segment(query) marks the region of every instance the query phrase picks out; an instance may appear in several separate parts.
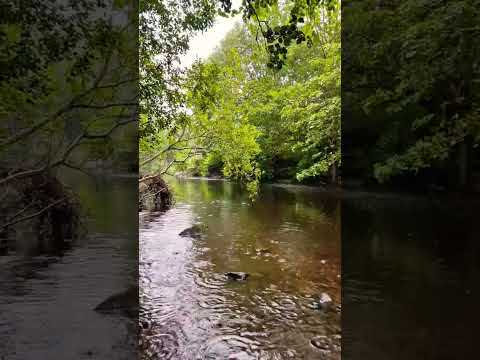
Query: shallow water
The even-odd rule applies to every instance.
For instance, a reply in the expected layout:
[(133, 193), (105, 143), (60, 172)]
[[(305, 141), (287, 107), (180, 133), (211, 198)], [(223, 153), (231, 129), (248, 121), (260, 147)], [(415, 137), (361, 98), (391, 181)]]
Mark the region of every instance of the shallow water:
[(138, 276), (137, 180), (101, 179), (75, 179), (76, 175), (69, 181), (79, 195), (85, 214), (86, 233), (68, 247), (63, 247), (58, 244), (40, 243), (33, 238), (21, 238), (11, 244), (8, 254), (0, 257), (0, 359), (17, 360), (30, 360), (47, 359), (51, 360), (80, 359), (136, 359), (136, 323), (122, 316), (98, 314), (93, 309), (107, 297), (128, 287)]
[[(236, 186), (226, 181), (191, 180), (171, 180), (176, 201), (175, 207), (164, 213), (140, 213), (140, 319), (143, 324), (144, 358), (179, 359), (340, 359), (340, 352), (340, 297), (340, 214), (339, 201), (310, 190), (265, 186), (259, 199), (252, 205), (248, 200), (248, 196)], [(200, 240), (177, 235), (195, 223), (204, 223), (208, 228)], [(246, 282), (230, 282), (222, 274), (228, 271), (242, 271), (251, 274)], [(322, 292), (327, 292), (335, 304), (329, 312), (315, 308)]]

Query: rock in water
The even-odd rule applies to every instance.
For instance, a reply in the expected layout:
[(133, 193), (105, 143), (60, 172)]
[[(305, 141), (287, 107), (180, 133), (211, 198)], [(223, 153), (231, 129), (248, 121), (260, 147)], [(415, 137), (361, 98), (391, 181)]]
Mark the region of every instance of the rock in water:
[(320, 298), (318, 301), (314, 301), (310, 306), (310, 308), (314, 309), (318, 309), (326, 311), (330, 310), (333, 306), (333, 302), (331, 298), (327, 293), (323, 292), (322, 294), (321, 292)]
[(138, 298), (138, 287), (132, 287), (124, 291), (113, 295), (109, 297), (97, 306), (96, 306), (94, 310), (101, 313), (123, 313), (132, 318), (138, 316), (139, 303)]
[(327, 351), (329, 350), (330, 346), (330, 342), (327, 336), (323, 335), (322, 335), (314, 338), (310, 341), (311, 345), (320, 350)]
[(180, 236), (185, 237), (200, 238), (204, 231), (204, 226), (201, 225), (203, 224), (196, 224), (191, 227), (186, 229), (179, 233)]
[(326, 310), (330, 309), (333, 303), (332, 299), (331, 298), (327, 293), (323, 292), (320, 297), (319, 303), (319, 307), (324, 310)]
[(260, 249), (256, 249), (257, 254), (263, 255), (267, 255), (271, 254), (271, 250), (268, 248), (258, 248)]
[(249, 274), (248, 273), (240, 272), (228, 272), (224, 274), (229, 278), (229, 279), (237, 281), (244, 281), (248, 278)]

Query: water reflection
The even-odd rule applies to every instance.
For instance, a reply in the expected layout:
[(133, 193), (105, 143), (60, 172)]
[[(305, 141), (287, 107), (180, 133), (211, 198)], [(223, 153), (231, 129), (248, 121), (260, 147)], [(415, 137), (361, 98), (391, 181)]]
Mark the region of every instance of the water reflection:
[(342, 350), (344, 359), (476, 359), (475, 336), (480, 319), (476, 310), (480, 297), (478, 277), (480, 268), (480, 245), (478, 241), (480, 232), (477, 221), (479, 206), (468, 202), (434, 201), (426, 199), (381, 199), (366, 198), (342, 201), (342, 251), (343, 267)]
[[(265, 187), (260, 198), (252, 205), (248, 200), (248, 196), (235, 185), (222, 181), (192, 180), (174, 180), (173, 185), (176, 203), (174, 208), (162, 214), (140, 213), (140, 298), (145, 348), (144, 358), (195, 359), (340, 359), (340, 308), (335, 307), (330, 311), (323, 311), (314, 306), (323, 292), (328, 292), (336, 305), (340, 304), (340, 239), (339, 224), (340, 210), (338, 201), (307, 190)], [(201, 239), (181, 238), (178, 233), (198, 222), (208, 225), (205, 234)], [(222, 274), (228, 271), (246, 271), (251, 275), (245, 283), (230, 282)], [(311, 340), (324, 336), (322, 346), (313, 346)]]

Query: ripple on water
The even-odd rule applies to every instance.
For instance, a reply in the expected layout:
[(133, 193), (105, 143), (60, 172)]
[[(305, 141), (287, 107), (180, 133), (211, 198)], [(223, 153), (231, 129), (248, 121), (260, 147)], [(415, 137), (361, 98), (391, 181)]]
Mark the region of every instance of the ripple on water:
[(206, 273), (204, 274), (200, 274), (200, 276), (196, 277), (195, 278), (195, 284), (199, 286), (201, 288), (219, 290), (221, 289), (227, 284), (228, 280), (223, 274), (219, 274), (215, 273), (211, 274)]
[(201, 308), (215, 310), (224, 310), (228, 309), (228, 305), (225, 297), (220, 295), (211, 294), (211, 295), (206, 296), (201, 299), (198, 300), (198, 304)]
[(180, 322), (175, 319), (171, 321), (157, 321), (159, 320), (152, 321), (146, 329), (141, 328), (141, 341), (140, 345), (142, 350), (142, 359), (178, 359), (180, 349), (185, 345), (187, 337)]
[(176, 354), (179, 345), (174, 333), (163, 333), (159, 332), (151, 335), (146, 334), (142, 334), (145, 341), (144, 345), (145, 347), (143, 354), (145, 359), (172, 359)]
[(198, 359), (235, 359), (235, 356), (242, 356), (238, 359), (256, 359), (255, 350), (254, 350), (260, 343), (247, 337), (236, 335), (220, 335), (212, 338), (200, 349)]
[[(328, 314), (308, 306), (321, 291), (327, 291), (335, 300), (335, 293), (331, 288), (338, 285), (339, 281), (333, 282), (327, 278), (331, 275), (327, 264), (318, 268), (321, 259), (327, 258), (332, 267), (336, 264), (327, 250), (310, 251), (320, 243), (317, 234), (310, 232), (319, 228), (304, 223), (304, 219), (290, 212), (278, 213), (282, 206), (268, 209), (241, 206), (231, 199), (215, 199), (216, 193), (207, 201), (198, 201), (199, 192), (193, 191), (191, 195), (181, 193), (182, 200), (191, 204), (179, 203), (159, 218), (154, 218), (141, 232), (141, 282), (143, 289), (141, 318), (150, 320), (153, 325), (142, 334), (150, 354), (145, 359), (197, 360), (249, 360), (322, 359), (321, 351), (310, 343), (317, 336), (326, 336), (331, 339), (330, 359), (340, 358), (331, 355), (340, 350), (333, 347), (340, 342), (332, 339), (339, 327), (339, 313)], [(177, 234), (197, 221), (206, 223), (209, 230), (203, 239), (182, 238)], [(228, 281), (223, 271), (244, 271), (248, 269), (251, 276), (246, 282), (238, 283)], [(278, 221), (272, 221), (272, 214), (278, 214)]]

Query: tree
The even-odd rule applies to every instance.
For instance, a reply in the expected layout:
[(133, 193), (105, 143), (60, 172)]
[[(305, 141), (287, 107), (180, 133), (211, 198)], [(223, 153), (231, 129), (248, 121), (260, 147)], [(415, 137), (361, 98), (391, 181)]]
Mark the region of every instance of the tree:
[[(188, 39), (195, 31), (202, 31), (211, 26), (216, 15), (231, 16), (241, 13), (246, 24), (254, 24), (251, 30), (256, 32), (256, 37), (261, 40), (268, 54), (265, 63), (271, 68), (281, 69), (285, 61), (287, 49), (293, 43), (313, 43), (313, 23), (319, 20), (320, 13), (318, 9), (327, 11), (333, 9), (337, 1), (329, 0), (294, 0), (285, 2), (249, 0), (245, 0), (238, 9), (233, 9), (231, 0), (189, 1), (155, 1), (145, 0), (140, 3), (140, 98), (142, 120), (140, 126), (140, 149), (142, 162), (145, 166), (155, 159), (172, 152), (168, 140), (163, 138), (171, 136), (175, 144), (178, 140), (178, 134), (182, 134), (188, 118), (184, 106), (186, 100), (181, 89), (184, 70), (179, 67), (179, 56), (188, 49)], [(145, 167), (142, 171), (149, 170)]]
[[(466, 183), (467, 156), (461, 155), (471, 151), (479, 138), (478, 95), (478, 35), (479, 1), (459, 1), (446, 2), (398, 1), (380, 2), (375, 1), (347, 2), (345, 7), (343, 40), (345, 44), (344, 69), (346, 75), (345, 92), (345, 111), (344, 126), (352, 131), (347, 137), (353, 139), (357, 137), (361, 146), (361, 136), (356, 128), (365, 128), (364, 135), (370, 134), (368, 140), (373, 150), (367, 155), (369, 172), (377, 181), (384, 182), (405, 174), (422, 174), (433, 168), (437, 171), (448, 168), (457, 155), (460, 173), (457, 182)], [(360, 108), (354, 104), (362, 104)]]
[[(69, 168), (84, 172), (84, 161), (91, 157), (111, 157), (113, 149), (109, 141), (118, 131), (136, 123), (137, 101), (136, 83), (138, 78), (136, 46), (131, 29), (137, 27), (135, 3), (121, 2), (110, 3), (83, 1), (48, 2), (27, 1), (21, 3), (13, 2), (2, 4), (1, 48), (0, 143), (0, 150), (2, 154), (0, 184), (3, 196), (2, 203), (6, 217), (2, 218), (1, 229), (32, 218), (34, 214), (51, 214), (70, 200), (66, 193), (62, 199), (62, 184), (58, 183), (57, 173), (62, 169)], [(46, 191), (27, 193), (32, 186)], [(130, 147), (135, 146), (127, 130), (126, 139), (130, 138)]]
[[(288, 162), (290, 175), (300, 181), (326, 175), (330, 170), (335, 177), (335, 168), (340, 165), (340, 72), (339, 7), (329, 13), (329, 17), (315, 27), (315, 43), (310, 47), (303, 44), (292, 45), (284, 66), (279, 70), (272, 69), (267, 65), (268, 54), (262, 45), (246, 26), (238, 25), (224, 40), (216, 52), (206, 62), (197, 62), (188, 73), (185, 85), (187, 104), (192, 113), (185, 116), (186, 126), (182, 131), (184, 138), (180, 152), (168, 164), (168, 168), (176, 162), (183, 164), (175, 169), (196, 167), (204, 170), (213, 164), (222, 166), (224, 176), (244, 180), (255, 193), (259, 180), (274, 176), (280, 162)], [(281, 22), (281, 13), (276, 21)], [(178, 139), (172, 143), (178, 145)]]

